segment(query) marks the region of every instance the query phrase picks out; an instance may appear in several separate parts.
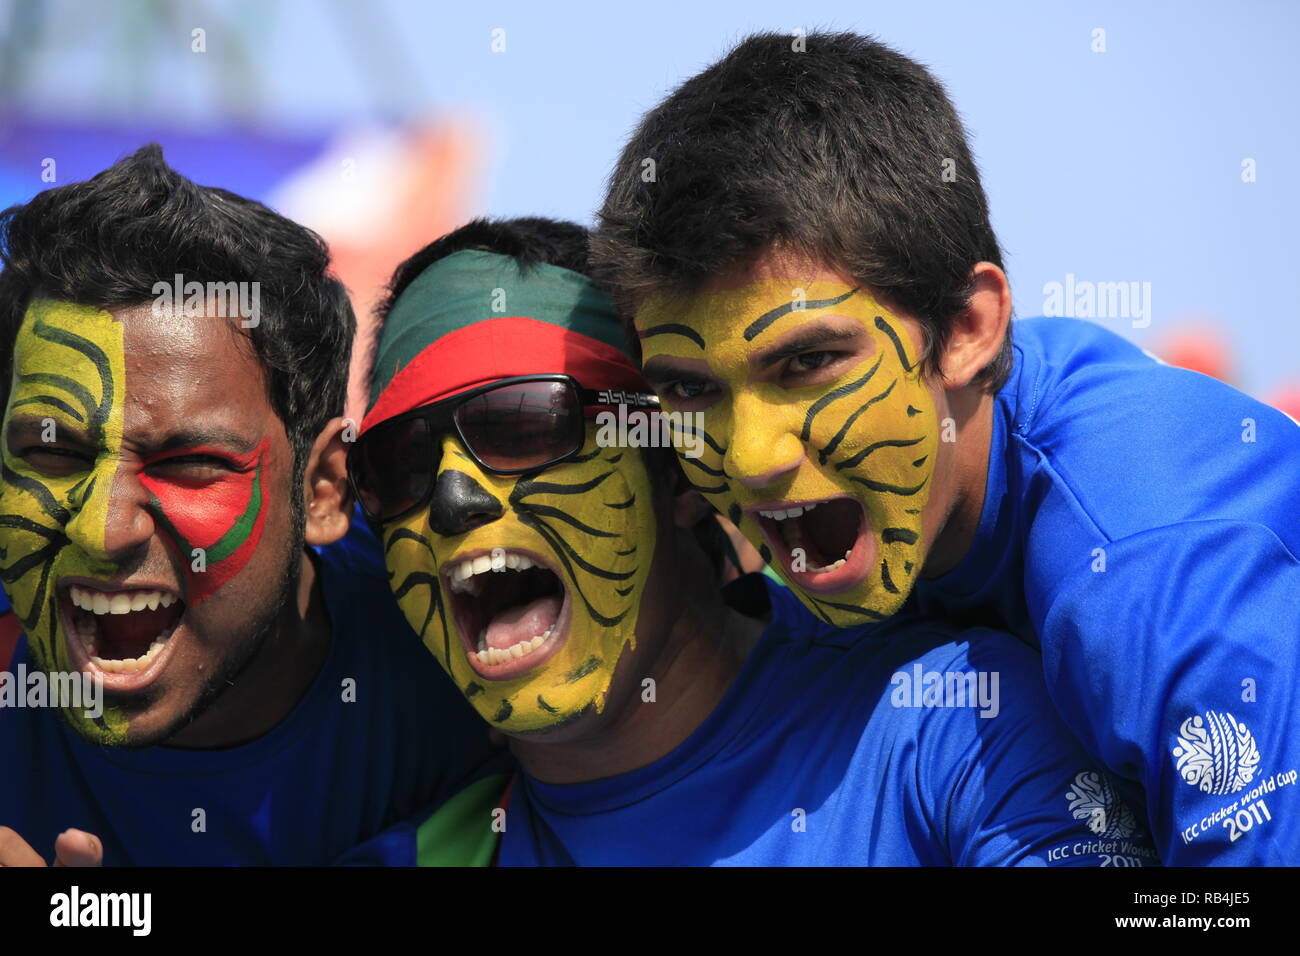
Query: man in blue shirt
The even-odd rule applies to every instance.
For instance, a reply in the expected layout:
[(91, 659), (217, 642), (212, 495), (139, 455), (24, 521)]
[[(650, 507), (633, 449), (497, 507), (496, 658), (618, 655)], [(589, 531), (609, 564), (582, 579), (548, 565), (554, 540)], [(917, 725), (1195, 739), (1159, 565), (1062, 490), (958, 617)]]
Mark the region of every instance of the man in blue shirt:
[[(1285, 416), (1215, 381), (1161, 365), (1111, 333), (1072, 319), (1011, 323), (1011, 295), (980, 181), (959, 120), (942, 87), (923, 67), (867, 37), (816, 32), (793, 49), (788, 36), (752, 36), (646, 114), (613, 175), (592, 250), (638, 334), (646, 377), (671, 413), (701, 417), (705, 454), (683, 465), (702, 494), (737, 524), (819, 620), (846, 628), (912, 609), (1010, 629), (1041, 650), (1051, 700), (1091, 754), (1112, 770), (1150, 823), (1166, 863), (1300, 863), (1300, 733), (1300, 429)], [(656, 177), (642, 176), (644, 158), (654, 157)]]
[(328, 272), (328, 253), (318, 237), (257, 203), (188, 181), (169, 168), (156, 146), (144, 148), (88, 182), (54, 188), (0, 216), (0, 346), (4, 417), (0, 433), (0, 575), (13, 609), (1, 624), (0, 697), (0, 863), (201, 864), (325, 864), (430, 800), (461, 789), (494, 755), (466, 704), (430, 663), (385, 594), (384, 575), (335, 544), (348, 532), (351, 507), (341, 413), (354, 321), (344, 288)]
[(481, 855), (507, 865), (642, 864), (1144, 865), (1156, 861), (1149, 836), (1052, 712), (1034, 653), (1009, 635), (909, 615), (844, 631), (801, 614), (786, 588), (772, 584), (766, 622), (729, 608), (717, 586), (718, 524), (675, 466), (667, 443), (693, 447), (686, 424), (659, 418), (629, 357), (609, 297), (586, 279), (586, 231), (572, 224), (533, 219), (472, 223), (436, 241), (399, 268), (382, 314), (368, 414), (348, 460), (360, 503), (381, 532), (392, 589), (406, 617), (484, 720), (507, 735), (521, 768), (506, 802), (489, 815), (444, 811), (398, 829), (395, 839), (423, 843), (452, 824), (479, 837)]

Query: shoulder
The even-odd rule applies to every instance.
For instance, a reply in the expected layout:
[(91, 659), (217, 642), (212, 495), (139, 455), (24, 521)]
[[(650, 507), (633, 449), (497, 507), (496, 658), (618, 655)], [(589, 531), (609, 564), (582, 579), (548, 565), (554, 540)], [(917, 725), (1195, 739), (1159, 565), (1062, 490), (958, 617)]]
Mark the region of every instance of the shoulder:
[[(1252, 410), (1295, 426), (1286, 415), (1220, 381), (1200, 373), (1168, 365), (1116, 333), (1087, 320), (1041, 317), (1016, 321), (1013, 327), (1013, 349), (1016, 355), (1017, 432), (1047, 437), (1056, 434), (1072, 413), (1113, 419), (1117, 422), (1133, 421), (1136, 427), (1193, 419), (1212, 425), (1203, 415)], [(1300, 442), (1300, 435), (1282, 435)]]
[(785, 620), (770, 625), (756, 651), (762, 667), (779, 671), (779, 684), (789, 696), (780, 711), (794, 722), (804, 721), (810, 710), (821, 713), (817, 720), (834, 721), (845, 733), (861, 732), (866, 738), (915, 738), (933, 724), (961, 724), (973, 739), (978, 721), (971, 721), (971, 715), (993, 716), (1008, 712), (1034, 712), (1050, 706), (1044, 693), (1040, 659), (1035, 652), (1009, 633), (983, 628), (968, 628), (935, 617), (904, 613), (874, 626), (829, 630), (812, 621), (802, 631)]
[[(1278, 530), (1293, 527), (1290, 517), (1300, 500), (1300, 426), (1278, 411), (1209, 376), (1165, 365), (1114, 333), (1086, 321), (1054, 318), (1020, 320), (1013, 331), (1016, 354), (1014, 380), (1000, 397), (1007, 418), (1012, 455), (1018, 457), (1027, 483), (1034, 479), (1056, 487), (1073, 508), (1081, 509), (1105, 538), (1115, 539), (1164, 525), (1214, 519), (1257, 522)], [(1292, 531), (1292, 547), (1300, 550), (1300, 532)]]

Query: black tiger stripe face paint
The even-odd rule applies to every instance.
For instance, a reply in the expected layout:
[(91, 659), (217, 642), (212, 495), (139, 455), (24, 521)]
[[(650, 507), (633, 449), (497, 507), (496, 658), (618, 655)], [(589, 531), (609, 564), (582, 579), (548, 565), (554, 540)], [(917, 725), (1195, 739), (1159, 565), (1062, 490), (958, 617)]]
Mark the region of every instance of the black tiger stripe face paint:
[(684, 296), (648, 298), (634, 320), (642, 346), (644, 374), (666, 410), (704, 413), (703, 456), (681, 460), (687, 476), (708, 501), (732, 520), (815, 614), (840, 627), (886, 618), (901, 608), (926, 557), (922, 520), (934, 476), (940, 431), (931, 394), (923, 378), (917, 348), (901, 319), (861, 288), (838, 281), (800, 281), (764, 278), (733, 288)]
[(463, 500), (472, 501), (475, 519), (457, 527), (454, 517), (434, 515), (428, 507), (383, 525), (383, 541), (391, 588), (407, 620), (483, 718), (507, 733), (546, 730), (577, 718), (590, 708), (601, 711), (618, 662), (635, 644), (639, 611), (656, 546), (656, 518), (649, 475), (641, 454), (597, 445), (595, 424), (588, 423), (582, 452), (564, 462), (524, 476), (497, 476), (480, 469), (451, 435), (443, 436), (437, 480), (454, 486)]

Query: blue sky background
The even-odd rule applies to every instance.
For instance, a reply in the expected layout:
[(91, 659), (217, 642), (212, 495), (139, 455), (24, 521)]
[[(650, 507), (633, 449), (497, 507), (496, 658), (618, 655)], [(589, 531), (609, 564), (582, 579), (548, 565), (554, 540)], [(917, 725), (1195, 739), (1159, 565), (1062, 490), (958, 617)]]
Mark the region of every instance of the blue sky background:
[[(489, 144), (478, 211), (489, 215), (546, 214), (590, 221), (611, 162), (641, 113), (749, 31), (837, 28), (868, 32), (929, 65), (943, 79), (970, 129), (1022, 317), (1043, 311), (1044, 285), (1073, 273), (1079, 280), (1151, 282), (1154, 322), (1142, 331), (1123, 318), (1103, 323), (1149, 347), (1189, 316), (1207, 316), (1230, 331), (1243, 387), (1257, 394), (1300, 377), (1300, 338), (1293, 287), (1300, 244), (1295, 223), (1300, 207), (1298, 96), (1300, 5), (1292, 2), (968, 3), (776, 2), (518, 3), (314, 0), (215, 0), (167, 3), (49, 0), (40, 44), (4, 64), (6, 109), (38, 118), (124, 122), (140, 128), (253, 126), (312, 137), (346, 126), (449, 111), (478, 118)], [(189, 28), (208, 29), (209, 57), (189, 54)], [(22, 0), (0, 0), (0, 23), (14, 24)], [(1249, 156), (1257, 163), (1257, 182), (1241, 182), (1241, 161)], [(493, 28), (505, 29), (506, 53), (491, 52)], [(1092, 53), (1094, 28), (1105, 29), (1106, 53)]]

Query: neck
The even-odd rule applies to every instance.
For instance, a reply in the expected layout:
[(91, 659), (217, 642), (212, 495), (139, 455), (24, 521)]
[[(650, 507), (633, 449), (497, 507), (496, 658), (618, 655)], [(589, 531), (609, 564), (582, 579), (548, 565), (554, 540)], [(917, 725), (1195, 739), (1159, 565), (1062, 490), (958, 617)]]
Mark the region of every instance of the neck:
[(320, 592), (316, 567), (306, 552), (302, 552), (297, 585), (242, 669), (193, 722), (166, 740), (166, 746), (188, 749), (214, 749), (236, 746), (259, 738), (285, 719), (308, 690), (324, 662), (330, 642), (330, 624)]
[(926, 560), (922, 575), (927, 578), (939, 577), (955, 568), (965, 556), (974, 541), (982, 514), (986, 489), (993, 420), (994, 396), (978, 386), (969, 386), (949, 394), (949, 411), (957, 425), (954, 458), (950, 476), (951, 504)]
[[(658, 640), (659, 650), (649, 660), (634, 652), (623, 655), (606, 700), (622, 700), (622, 708), (584, 716), (579, 722), (588, 725), (570, 739), (554, 740), (555, 731), (544, 739), (521, 737), (511, 739), (511, 749), (528, 775), (547, 783), (576, 783), (618, 775), (643, 767), (666, 755), (688, 738), (719, 705), (762, 630), (763, 623), (744, 617), (725, 605), (708, 572), (682, 574), (677, 592), (685, 597), (669, 610), (666, 636)], [(645, 700), (646, 677), (653, 679), (654, 701)], [(708, 588), (689, 587), (689, 581), (708, 583)], [(638, 639), (643, 648), (651, 646), (651, 640)]]

